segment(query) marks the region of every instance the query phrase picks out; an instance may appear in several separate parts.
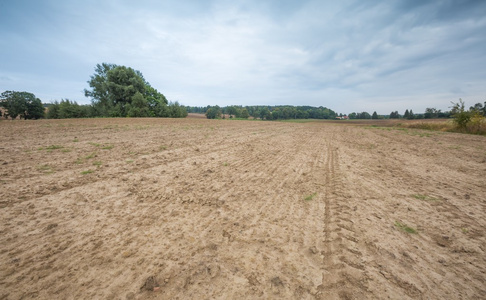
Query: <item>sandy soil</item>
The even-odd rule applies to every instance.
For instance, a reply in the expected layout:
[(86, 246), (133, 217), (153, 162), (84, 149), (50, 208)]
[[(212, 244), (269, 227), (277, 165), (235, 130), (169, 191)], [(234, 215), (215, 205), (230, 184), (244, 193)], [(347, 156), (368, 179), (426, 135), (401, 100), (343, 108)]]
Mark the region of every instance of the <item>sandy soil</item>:
[(397, 299), (486, 299), (486, 137), (415, 130), (350, 126), (321, 122), (300, 124), (294, 123), (208, 120), (202, 119), (167, 120), (158, 119), (99, 119), (87, 120), (0, 121), (0, 299)]

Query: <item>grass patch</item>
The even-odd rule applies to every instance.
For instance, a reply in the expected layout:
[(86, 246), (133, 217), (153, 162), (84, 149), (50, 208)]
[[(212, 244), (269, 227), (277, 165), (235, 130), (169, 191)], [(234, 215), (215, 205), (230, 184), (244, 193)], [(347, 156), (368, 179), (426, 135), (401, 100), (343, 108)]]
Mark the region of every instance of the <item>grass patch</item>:
[(99, 143), (89, 142), (89, 144), (96, 147), (100, 147), (101, 145)]
[(449, 131), (454, 131), (453, 124), (451, 123), (446, 120), (443, 122), (414, 122), (398, 125), (408, 128), (419, 129), (433, 131), (444, 131), (442, 132)]
[(79, 158), (75, 161), (75, 164), (82, 164), (83, 163), (83, 159)]
[(412, 196), (417, 199), (421, 200), (430, 201), (436, 201), (440, 199), (437, 199), (437, 198), (426, 195), (418, 194), (413, 194)]
[(305, 197), (304, 200), (306, 201), (310, 201), (315, 197), (317, 196), (317, 192), (315, 193), (314, 193)]
[(133, 163), (135, 161), (131, 160), (126, 160), (127, 163)]
[(229, 165), (226, 161), (223, 165), (224, 166), (228, 166)]
[(106, 150), (110, 150), (114, 148), (114, 145), (108, 145), (103, 147), (100, 149)]
[(102, 162), (100, 161), (94, 161), (93, 164), (95, 166), (101, 166), (102, 164)]
[(415, 228), (410, 227), (405, 224), (398, 221), (396, 221), (395, 224), (395, 226), (399, 229), (408, 233), (415, 234), (417, 233), (417, 230), (413, 229)]
[(397, 127), (384, 127), (376, 125), (365, 126), (364, 128), (367, 129), (376, 129), (388, 131), (392, 131), (393, 130), (402, 132), (409, 135), (423, 137), (429, 137), (435, 134), (425, 131), (413, 130), (409, 130), (410, 128), (413, 129), (417, 128), (418, 129), (424, 129), (422, 128), (414, 127), (413, 128), (414, 124), (405, 124), (399, 123), (395, 125)]
[(84, 175), (90, 174), (94, 172), (93, 171), (89, 169), (89, 170), (82, 171), (81, 174)]
[(167, 146), (166, 145), (162, 145), (159, 147), (159, 151), (162, 151), (167, 150)]
[(96, 153), (91, 153), (90, 155), (83, 157), (86, 159), (91, 159), (98, 156), (97, 155)]
[(73, 142), (79, 142), (79, 139), (75, 138), (74, 140), (73, 138)]
[(316, 120), (314, 119), (288, 119), (286, 120), (278, 120), (278, 122), (297, 123), (303, 123), (316, 122)]
[(425, 121), (415, 121), (403, 123), (399, 123), (394, 126), (409, 128), (426, 130), (430, 131), (447, 132), (465, 133), (482, 135), (486, 135), (486, 122), (484, 118), (479, 116), (475, 118), (471, 118), (471, 121), (463, 127), (458, 127), (457, 124), (454, 124), (454, 120), (450, 119), (437, 120)]
[(41, 165), (37, 167), (38, 170), (47, 174), (53, 173), (54, 172), (51, 166), (50, 166), (46, 164), (45, 165)]
[(65, 148), (65, 149), (60, 150), (65, 153), (71, 152), (73, 150), (69, 149)]
[(64, 148), (63, 146), (59, 145), (51, 145), (45, 148), (45, 149), (49, 151), (50, 149), (50, 151), (58, 149), (60, 149)]

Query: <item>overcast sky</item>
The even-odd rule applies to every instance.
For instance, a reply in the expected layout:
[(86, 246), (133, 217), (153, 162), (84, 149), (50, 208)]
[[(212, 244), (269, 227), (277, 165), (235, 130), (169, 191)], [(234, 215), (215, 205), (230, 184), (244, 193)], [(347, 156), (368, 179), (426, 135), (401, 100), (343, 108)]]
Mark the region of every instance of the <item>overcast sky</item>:
[(82, 103), (90, 103), (83, 93), (97, 63), (105, 62), (128, 66), (142, 72), (146, 80), (170, 100), (193, 106), (220, 105), (301, 105), (326, 106), (340, 113), (363, 111), (389, 114), (392, 110), (422, 112), (429, 106), (448, 111), (451, 102), (463, 98), (468, 106), (486, 101), (486, 1), (361, 1), (317, 1), (287, 0), (223, 1), (181, 0), (177, 1), (65, 0), (0, 0), (0, 92), (11, 90), (32, 92), (45, 103), (66, 98)]

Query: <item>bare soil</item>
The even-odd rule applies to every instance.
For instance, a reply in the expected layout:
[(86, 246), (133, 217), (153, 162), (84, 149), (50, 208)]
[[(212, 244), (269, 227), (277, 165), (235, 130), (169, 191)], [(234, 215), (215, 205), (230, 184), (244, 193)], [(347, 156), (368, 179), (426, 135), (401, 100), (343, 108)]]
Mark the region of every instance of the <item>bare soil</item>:
[(417, 130), (343, 125), (329, 122), (296, 123), (191, 119), (89, 119), (77, 120), (0, 121), (0, 299), (370, 299), (486, 299), (486, 137)]

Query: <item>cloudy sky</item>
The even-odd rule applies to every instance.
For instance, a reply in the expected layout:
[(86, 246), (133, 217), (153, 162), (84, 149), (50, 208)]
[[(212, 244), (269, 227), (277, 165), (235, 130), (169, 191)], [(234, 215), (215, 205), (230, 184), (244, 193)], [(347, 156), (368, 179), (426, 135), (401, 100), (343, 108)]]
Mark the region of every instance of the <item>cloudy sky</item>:
[(486, 101), (486, 1), (411, 1), (312, 1), (294, 0), (256, 1), (190, 0), (169, 1), (131, 0), (0, 0), (0, 92), (6, 90), (30, 91), (45, 103), (66, 98), (82, 103), (90, 103), (83, 93), (97, 63), (107, 62), (131, 67), (142, 72), (146, 80), (170, 100), (193, 106), (220, 105), (302, 105), (325, 106), (341, 113), (365, 111), (387, 114), (397, 109), (401, 114), (406, 108), (422, 113), (427, 106), (447, 110), (451, 102), (463, 98), (467, 105)]

